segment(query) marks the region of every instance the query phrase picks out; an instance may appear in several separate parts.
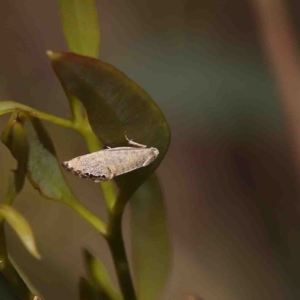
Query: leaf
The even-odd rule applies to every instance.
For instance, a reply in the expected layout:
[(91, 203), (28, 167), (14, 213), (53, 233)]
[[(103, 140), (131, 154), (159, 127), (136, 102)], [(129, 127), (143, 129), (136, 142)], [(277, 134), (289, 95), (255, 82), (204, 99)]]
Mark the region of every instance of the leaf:
[[(28, 292), (31, 295), (36, 295), (40, 294), (39, 292), (29, 279), (22, 269), (20, 267), (16, 261), (9, 255), (9, 261), (11, 266), (15, 271), (18, 275), (19, 279), (19, 281), (22, 280), (22, 285), (25, 285), (26, 287), (25, 289), (23, 286), (23, 295), (25, 291), (27, 296)], [(43, 300), (40, 298), (36, 298), (38, 299), (32, 299), (35, 300)], [(21, 286), (21, 283), (19, 283), (19, 286)], [(21, 290), (22, 287), (18, 288)], [(37, 295), (36, 297), (38, 297)]]
[(93, 289), (88, 280), (82, 277), (81, 276), (79, 283), (79, 296), (80, 300), (95, 300), (92, 297)]
[(16, 112), (12, 114), (12, 115), (5, 129), (1, 135), (1, 139), (2, 143), (6, 145), (9, 150), (18, 163), (17, 169), (12, 171), (10, 175), (9, 181), (9, 185), (7, 195), (5, 201), (7, 203), (11, 203), (23, 187), (27, 171), (27, 165), (29, 148), (27, 139), (25, 131), (22, 122), (18, 117), (18, 113)]
[(43, 197), (69, 205), (73, 202), (77, 202), (77, 201), (65, 180), (62, 174), (52, 141), (50, 137), (40, 121), (35, 118), (30, 118), (30, 122), (26, 122), (25, 127), (28, 135), (29, 145), (28, 173), (28, 177), (33, 186), (37, 189)]
[(24, 282), (24, 275), (19, 272), (19, 270), (16, 270), (15, 264), (11, 257), (8, 258), (4, 228), (4, 224), (5, 223), (1, 222), (0, 227), (0, 252), (1, 274), (5, 276), (5, 281), (0, 284), (0, 300), (5, 298), (1, 298), (2, 289), (6, 289), (1, 285), (8, 281), (12, 285), (15, 292), (23, 299), (32, 299), (32, 295), (31, 290), (33, 290), (31, 285), (30, 287), (27, 285), (28, 281)]
[(134, 270), (137, 295), (139, 300), (153, 300), (157, 299), (168, 278), (171, 261), (171, 250), (168, 232), (166, 211), (163, 199), (162, 191), (158, 180), (156, 176), (152, 175), (135, 193), (130, 203), (131, 236), (132, 248), (132, 258)]
[(4, 275), (0, 272), (0, 300), (21, 300), (21, 299), (17, 294), (14, 288)]
[(121, 295), (117, 292), (113, 286), (108, 273), (105, 267), (99, 259), (98, 259), (94, 256), (87, 250), (84, 251), (84, 256), (85, 264), (88, 275), (90, 282), (102, 292), (103, 296), (109, 299), (119, 300), (122, 299)]
[(62, 21), (63, 28), (66, 39), (70, 50), (75, 53), (93, 57), (97, 58), (99, 54), (100, 38), (100, 33), (97, 12), (97, 8), (94, 0), (59, 0), (59, 4)]
[(25, 122), (25, 127), (28, 135), (29, 147), (29, 153), (27, 175), (33, 187), (37, 189), (43, 197), (67, 205), (76, 212), (99, 232), (103, 235), (106, 231), (106, 224), (81, 204), (71, 191), (62, 174), (52, 141), (39, 119), (34, 118), (30, 118), (30, 122)]
[(79, 296), (80, 300), (107, 300), (99, 295), (99, 293), (95, 287), (86, 279), (82, 277), (80, 278), (79, 287)]
[(36, 246), (32, 230), (30, 226), (24, 217), (16, 210), (11, 206), (6, 204), (0, 204), (0, 217), (4, 218), (7, 222), (14, 230), (17, 234), (26, 248), (29, 252), (32, 255), (36, 258), (39, 259), (41, 258)]
[(4, 228), (4, 223), (2, 222), (0, 222), (0, 272), (4, 270), (7, 265), (8, 258), (7, 247)]
[(132, 194), (149, 176), (159, 165), (163, 159), (169, 146), (170, 138), (170, 132), (168, 124), (162, 112), (147, 92), (140, 87), (123, 73), (111, 65), (98, 60), (70, 53), (54, 53), (49, 51), (48, 54), (52, 62), (52, 66), (62, 85), (66, 92), (78, 98), (82, 103), (86, 109), (89, 121), (94, 132), (102, 142), (102, 143), (111, 147), (123, 146), (128, 144), (125, 138), (125, 131), (129, 138), (139, 143), (158, 148), (160, 153), (157, 159), (149, 166), (116, 178), (115, 181), (124, 193), (128, 195)]

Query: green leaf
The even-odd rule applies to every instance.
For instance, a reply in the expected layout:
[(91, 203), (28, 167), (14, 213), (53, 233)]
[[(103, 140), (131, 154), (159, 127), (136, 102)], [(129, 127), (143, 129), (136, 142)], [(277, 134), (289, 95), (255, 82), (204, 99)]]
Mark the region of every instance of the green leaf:
[(97, 12), (97, 8), (94, 0), (59, 0), (59, 4), (64, 34), (66, 38), (69, 49), (73, 52), (84, 55), (93, 57), (97, 58), (99, 54), (100, 38), (100, 33)]
[(120, 300), (122, 299), (122, 296), (117, 292), (113, 286), (108, 273), (105, 267), (99, 259), (98, 259), (94, 256), (87, 250), (84, 251), (84, 256), (85, 264), (88, 275), (89, 280), (92, 284), (94, 286), (98, 288), (98, 290), (102, 292), (103, 296), (107, 298), (107, 299)]
[(162, 112), (147, 92), (140, 87), (123, 73), (111, 65), (98, 60), (70, 53), (58, 53), (48, 52), (54, 70), (66, 92), (78, 98), (82, 103), (86, 109), (89, 121), (94, 132), (102, 142), (102, 143), (111, 147), (122, 146), (129, 145), (125, 138), (125, 131), (129, 138), (139, 143), (158, 148), (160, 153), (158, 157), (151, 165), (118, 177), (115, 180), (118, 185), (127, 196), (131, 195), (149, 176), (159, 165), (163, 159), (169, 146), (170, 138), (170, 132), (168, 124)]
[(171, 261), (171, 250), (168, 232), (166, 211), (163, 199), (162, 191), (158, 180), (156, 176), (152, 175), (135, 193), (130, 203), (131, 234), (132, 248), (132, 258), (136, 282), (136, 287), (137, 295), (139, 300), (153, 300), (157, 299), (168, 278)]
[(93, 289), (88, 280), (82, 277), (81, 276), (79, 283), (79, 296), (80, 300), (95, 300), (92, 297)]
[(18, 165), (17, 169), (12, 171), (10, 175), (9, 181), (9, 185), (7, 195), (5, 201), (7, 203), (11, 203), (23, 187), (27, 171), (27, 165), (29, 148), (27, 139), (25, 131), (22, 122), (18, 117), (18, 112), (13, 113), (5, 129), (1, 135), (1, 140), (8, 148), (11, 152), (13, 156), (17, 161)]
[(30, 118), (30, 122), (26, 122), (25, 125), (26, 131), (28, 135), (29, 146), (28, 171), (27, 175), (31, 183), (40, 193), (45, 198), (59, 202), (68, 206), (75, 211), (99, 232), (104, 235), (106, 231), (106, 225), (100, 219), (87, 209), (79, 202), (70, 189), (63, 176), (61, 170), (55, 151), (54, 146), (50, 137), (45, 129), (39, 119), (34, 118)]
[(5, 235), (4, 226), (4, 222), (0, 222), (0, 272), (5, 269), (5, 268), (7, 264), (8, 258), (7, 247)]
[(30, 226), (24, 217), (17, 211), (11, 206), (6, 204), (0, 204), (0, 217), (4, 218), (11, 227), (12, 227), (19, 237), (24, 245), (31, 255), (33, 255), (35, 258), (40, 259), (40, 255), (37, 250), (32, 230)]
[(0, 274), (0, 300), (21, 300), (21, 299), (17, 294), (14, 288), (4, 275), (1, 272)]
[(48, 199), (60, 202), (69, 206), (73, 202), (77, 202), (77, 201), (65, 180), (62, 174), (52, 141), (50, 137), (40, 121), (35, 118), (30, 118), (30, 122), (26, 122), (25, 125), (26, 131), (28, 135), (29, 146), (28, 173), (28, 177), (33, 186), (39, 191), (42, 196)]
[(107, 299), (102, 297), (94, 286), (86, 279), (82, 277), (80, 278), (79, 287), (79, 296), (80, 300), (107, 300)]
[(28, 294), (30, 300), (35, 296), (38, 298), (33, 300), (43, 300), (37, 296), (37, 295), (41, 294), (39, 292), (29, 279), (22, 269), (20, 267), (16, 261), (10, 256), (9, 257), (9, 261), (11, 266), (18, 275), (19, 278), (18, 281), (23, 281), (18, 283), (19, 287), (18, 288), (21, 292), (22, 290), (23, 297), (23, 299), (25, 294), (27, 298)]
[[(1, 141), (7, 146), (18, 163), (18, 168), (10, 173), (9, 185), (5, 201), (7, 203), (11, 203), (23, 187), (27, 171), (27, 164), (29, 147), (26, 135), (19, 112), (14, 112), (8, 122), (5, 129), (1, 135)], [(1, 269), (9, 281), (13, 284), (19, 295), (21, 295), (27, 299), (31, 294), (23, 280), (15, 269), (7, 255), (5, 232), (4, 231), (4, 225), (3, 221), (0, 225), (0, 253)], [(35, 257), (36, 251), (35, 243), (34, 241), (32, 232), (28, 224), (22, 230), (29, 231), (29, 241), (26, 237), (26, 231), (24, 237), (23, 235), (24, 231), (18, 233), (26, 242), (25, 247), (29, 246), (30, 250), (33, 245), (33, 254)], [(18, 228), (22, 227), (23, 217), (20, 220), (16, 214), (15, 216)], [(0, 219), (5, 220), (3, 215)], [(8, 206), (8, 210), (12, 207)]]
[(17, 269), (14, 262), (11, 257), (8, 258), (4, 228), (4, 224), (5, 223), (1, 222), (0, 227), (0, 270), (0, 274), (5, 276), (4, 281), (0, 283), (0, 300), (3, 299), (11, 299), (5, 297), (1, 294), (2, 292), (6, 293), (5, 289), (2, 285), (8, 282), (12, 285), (15, 292), (23, 299), (32, 299), (33, 294), (30, 292), (34, 290), (32, 285), (28, 286), (28, 282), (24, 275), (20, 273), (20, 269)]

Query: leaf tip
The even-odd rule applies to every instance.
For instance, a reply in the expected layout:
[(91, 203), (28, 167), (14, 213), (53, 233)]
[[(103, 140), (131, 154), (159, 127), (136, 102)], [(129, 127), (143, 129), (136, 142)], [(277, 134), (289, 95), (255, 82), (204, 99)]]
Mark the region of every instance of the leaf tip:
[(35, 249), (31, 249), (31, 251), (30, 252), (32, 256), (39, 260), (43, 259), (42, 258), (42, 257), (36, 248), (35, 246)]
[(53, 51), (51, 50), (47, 50), (46, 53), (46, 54), (49, 58), (52, 54), (53, 56)]
[(17, 211), (11, 206), (7, 204), (2, 203), (1, 205), (0, 203), (0, 217), (3, 217), (7, 222), (14, 230), (17, 234), (21, 240), (23, 244), (30, 254), (37, 259), (41, 259), (41, 256), (38, 251), (37, 248), (31, 227), (30, 226), (26, 219)]
[(83, 250), (83, 255), (84, 259), (86, 262), (86, 263), (90, 262), (93, 258), (93, 256), (89, 250), (85, 248)]
[(46, 53), (46, 54), (49, 58), (49, 59), (53, 61), (54, 60), (60, 57), (60, 54), (58, 53), (56, 53), (51, 50), (47, 50)]

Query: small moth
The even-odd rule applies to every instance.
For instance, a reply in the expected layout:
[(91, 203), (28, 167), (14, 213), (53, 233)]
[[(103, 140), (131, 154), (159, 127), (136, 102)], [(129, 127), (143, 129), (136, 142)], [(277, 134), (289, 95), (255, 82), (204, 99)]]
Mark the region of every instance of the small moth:
[(92, 153), (76, 157), (68, 161), (63, 162), (62, 165), (65, 169), (82, 178), (90, 179), (97, 183), (101, 181), (106, 181), (115, 177), (149, 165), (156, 159), (159, 154), (158, 149), (140, 144), (128, 139), (126, 135), (125, 136), (129, 145), (134, 147), (120, 147), (112, 148), (108, 147), (105, 149)]

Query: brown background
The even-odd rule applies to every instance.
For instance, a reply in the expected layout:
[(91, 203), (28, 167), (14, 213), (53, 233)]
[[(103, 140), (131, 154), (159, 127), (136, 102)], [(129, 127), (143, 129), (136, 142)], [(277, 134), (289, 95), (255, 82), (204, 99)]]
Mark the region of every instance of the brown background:
[[(141, 1), (98, 1), (102, 39), (101, 59), (115, 65), (147, 90), (159, 104), (170, 123), (173, 137), (170, 151), (157, 172), (164, 188), (174, 251), (174, 258), (171, 276), (162, 299), (169, 300), (181, 299), (182, 292), (197, 292), (206, 300), (276, 300), (300, 298), (299, 284), (300, 254), (299, 224), (299, 181), (296, 177), (279, 101), (278, 87), (270, 70), (259, 32), (260, 25), (250, 1), (203, 0)], [(0, 34), (1, 38), (0, 57), (0, 98), (18, 101), (49, 113), (67, 117), (69, 113), (68, 105), (60, 86), (51, 69), (45, 51), (49, 49), (56, 51), (66, 50), (56, 1), (11, 0), (0, 3)], [(77, 299), (77, 283), (79, 275), (84, 274), (80, 247), (86, 246), (110, 265), (111, 261), (106, 245), (91, 228), (68, 208), (43, 199), (28, 184), (15, 203), (16, 208), (24, 214), (33, 227), (43, 260), (38, 262), (28, 254), (12, 230), (7, 228), (9, 247), (13, 256), (47, 299)], [(80, 137), (65, 129), (47, 124), (61, 161), (87, 152)], [(79, 198), (91, 209), (103, 217), (104, 208), (98, 186), (90, 182), (82, 181), (68, 174), (67, 177)], [(15, 163), (7, 149), (0, 143), (0, 156), (1, 174), (0, 195), (5, 196), (8, 173)], [(296, 32), (299, 37), (299, 5), (296, 0), (286, 2)], [(7, 115), (0, 118), (1, 129), (5, 124)]]

